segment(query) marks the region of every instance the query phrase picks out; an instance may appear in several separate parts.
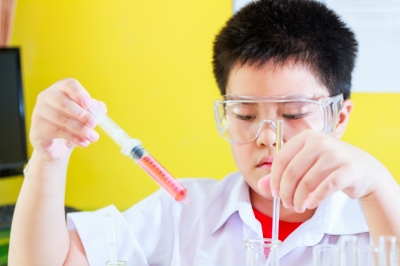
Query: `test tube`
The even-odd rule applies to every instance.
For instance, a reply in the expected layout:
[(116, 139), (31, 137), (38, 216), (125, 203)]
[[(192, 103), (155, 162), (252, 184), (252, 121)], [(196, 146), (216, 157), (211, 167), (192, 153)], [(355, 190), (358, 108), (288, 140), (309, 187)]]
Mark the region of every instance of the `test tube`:
[(106, 217), (106, 232), (107, 240), (109, 248), (110, 254), (110, 263), (113, 265), (117, 265), (118, 259), (117, 261), (116, 250), (116, 242), (114, 226), (114, 222), (113, 218), (111, 214), (107, 214)]
[(313, 247), (313, 258), (314, 266), (339, 266), (339, 248), (337, 245), (331, 244), (319, 244)]
[(371, 245), (361, 245), (356, 248), (356, 250), (357, 266), (379, 266), (378, 263), (378, 249), (375, 247)]
[(379, 259), (379, 266), (398, 266), (397, 257), (397, 238), (393, 236), (380, 236), (379, 239), (378, 255)]
[(342, 236), (340, 237), (338, 242), (340, 255), (340, 265), (343, 266), (352, 266), (356, 265), (356, 253), (357, 237), (348, 235), (349, 236)]
[[(278, 238), (279, 227), (280, 207), (280, 198), (278, 197), (274, 197), (273, 202), (273, 210), (272, 237), (272, 241), (277, 244)], [(275, 156), (277, 155), (281, 148), (283, 141), (283, 121), (281, 120), (277, 120), (276, 129), (276, 149)], [(271, 265), (274, 266), (279, 266), (279, 258), (278, 247), (276, 247), (271, 250), (272, 261)]]
[(398, 244), (397, 249), (397, 263), (400, 264), (400, 244)]
[(132, 138), (105, 113), (96, 107), (93, 107), (88, 110), (96, 119), (98, 124), (121, 148), (122, 153), (130, 157), (140, 166), (169, 194), (177, 201), (190, 202), (187, 198), (187, 189), (183, 186), (152, 156), (144, 149), (140, 140)]

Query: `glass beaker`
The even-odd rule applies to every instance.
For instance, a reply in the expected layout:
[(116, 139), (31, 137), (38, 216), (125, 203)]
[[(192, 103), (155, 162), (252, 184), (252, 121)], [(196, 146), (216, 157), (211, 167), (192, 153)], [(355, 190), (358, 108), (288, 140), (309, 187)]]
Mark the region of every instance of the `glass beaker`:
[(320, 244), (313, 247), (313, 258), (314, 266), (339, 266), (339, 247), (338, 245), (330, 244)]
[(246, 248), (246, 266), (264, 266), (269, 256), (271, 256), (271, 261), (270, 266), (279, 266), (279, 249), (282, 243), (280, 240), (273, 242), (273, 240), (269, 238), (256, 238), (254, 239), (249, 239), (242, 241)]
[(112, 261), (107, 261), (106, 264), (106, 266), (127, 266), (128, 264), (127, 262), (118, 260), (117, 263), (117, 264), (110, 262)]

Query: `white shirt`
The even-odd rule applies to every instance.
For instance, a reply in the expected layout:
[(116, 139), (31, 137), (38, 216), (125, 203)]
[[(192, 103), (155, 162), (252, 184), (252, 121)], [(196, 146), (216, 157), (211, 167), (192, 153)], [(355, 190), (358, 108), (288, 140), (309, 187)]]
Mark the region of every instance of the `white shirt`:
[[(261, 225), (254, 215), (250, 201), (249, 188), (240, 173), (233, 173), (220, 181), (209, 179), (180, 179), (181, 183), (187, 188), (190, 205), (176, 202), (164, 191), (160, 190), (137, 204), (121, 214), (113, 205), (94, 212), (73, 213), (68, 215), (68, 229), (77, 229), (85, 249), (89, 264), (95, 266), (104, 265), (110, 258), (105, 232), (105, 214), (112, 213), (116, 228), (117, 256), (119, 260), (127, 261), (129, 266), (136, 265), (171, 265), (178, 266), (199, 265), (203, 266), (210, 265), (224, 266), (245, 265), (245, 257), (246, 251), (242, 241), (249, 238), (262, 238), (262, 230)], [(321, 243), (336, 243), (340, 235), (357, 235), (359, 243), (370, 244), (370, 234), (359, 201), (351, 199), (342, 192), (337, 192), (318, 207), (313, 217), (298, 227), (282, 244), (280, 250), (280, 266), (312, 265), (312, 246)]]

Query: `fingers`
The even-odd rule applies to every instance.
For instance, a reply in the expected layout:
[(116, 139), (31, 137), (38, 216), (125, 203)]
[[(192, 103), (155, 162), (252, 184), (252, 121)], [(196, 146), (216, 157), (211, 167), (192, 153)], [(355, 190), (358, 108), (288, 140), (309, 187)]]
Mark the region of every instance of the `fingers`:
[(86, 109), (90, 108), (92, 104), (92, 101), (90, 96), (86, 89), (76, 80), (71, 78), (67, 78), (58, 82), (54, 85), (56, 89), (57, 89), (64, 93), (75, 100), (75, 102), (79, 104), (81, 106)]
[(338, 169), (332, 172), (325, 178), (318, 185), (313, 192), (309, 194), (304, 204), (305, 208), (309, 209), (313, 209), (322, 203), (325, 199), (329, 197), (336, 192), (343, 189), (349, 185), (350, 179), (342, 177), (346, 175), (346, 171), (342, 169)]
[[(316, 202), (320, 203), (324, 198), (328, 197), (328, 189), (323, 187), (327, 185), (331, 187), (333, 183), (340, 185), (334, 178), (338, 177), (335, 173), (338, 171), (339, 167), (334, 160), (328, 156), (319, 154), (316, 161), (307, 171), (301, 178), (293, 192), (293, 206), (295, 211), (300, 213), (305, 211), (306, 208), (313, 208)], [(312, 198), (316, 191), (326, 191), (327, 194), (321, 196), (316, 199)], [(334, 186), (335, 191), (339, 190), (343, 187)]]
[[(82, 146), (84, 147), (89, 145), (91, 141), (96, 141), (96, 136), (98, 139), (98, 133), (94, 131), (95, 135), (90, 137), (94, 140), (90, 140), (70, 130), (66, 127), (63, 127), (48, 120), (43, 119), (41, 122), (42, 128), (42, 130), (47, 133), (45, 133), (47, 138), (44, 139), (44, 142), (40, 143), (44, 146), (46, 141), (49, 140), (49, 147), (52, 141), (56, 139), (62, 139), (64, 140), (71, 145), (71, 144), (76, 145)], [(43, 135), (45, 134), (39, 132), (38, 135)]]
[(258, 187), (264, 191), (270, 191), (270, 181), (271, 175), (269, 174), (261, 178), (258, 182)]
[(63, 139), (76, 145), (86, 146), (91, 142), (96, 141), (99, 137), (98, 133), (93, 130), (96, 125), (96, 120), (92, 117), (87, 109), (94, 104), (100, 106), (101, 109), (106, 111), (105, 103), (92, 99), (87, 91), (82, 86), (79, 82), (73, 79), (65, 79), (56, 83), (49, 88), (43, 91), (38, 95), (37, 102), (32, 115), (31, 142), (35, 148), (35, 143), (40, 143), (44, 147), (43, 143), (50, 143), (55, 139)]
[[(307, 178), (307, 176), (310, 176), (310, 169), (313, 169), (314, 165), (318, 159), (318, 151), (302, 146), (305, 147), (299, 151), (288, 164), (283, 173), (281, 178), (280, 191), (280, 195), (283, 205), (287, 208), (295, 207), (296, 208), (300, 208), (299, 203), (301, 203), (307, 195), (306, 194), (313, 190), (315, 187), (317, 180), (313, 179), (313, 176)], [(305, 157), (308, 160), (304, 160)]]
[[(86, 123), (84, 123), (72, 116), (66, 113), (55, 110), (48, 113), (47, 119), (55, 128), (55, 132), (58, 132), (57, 136), (71, 141), (77, 139), (91, 141), (97, 141), (100, 135), (93, 129), (96, 124), (96, 122), (90, 115), (86, 109), (84, 116), (89, 115), (89, 118), (84, 120), (89, 121)], [(66, 136), (73, 136), (73, 138), (63, 138)]]
[[(285, 208), (292, 208), (297, 212), (303, 212), (307, 209), (314, 209), (323, 201), (329, 197), (334, 193), (341, 190), (351, 198), (362, 198), (377, 188), (379, 172), (375, 169), (381, 169), (378, 161), (369, 154), (355, 147), (330, 136), (321, 133), (310, 131), (303, 131), (286, 142), (281, 150), (274, 159), (270, 175), (270, 189), (274, 197), (280, 197)], [(269, 180), (265, 177), (260, 180), (258, 185), (261, 190), (268, 191), (268, 187), (265, 183)]]
[[(76, 119), (81, 122), (81, 123), (93, 128), (96, 124), (95, 119), (90, 115), (89, 111), (80, 105), (72, 98), (66, 94), (62, 91), (57, 89), (46, 91), (46, 95), (43, 98), (44, 104), (49, 107), (53, 109), (52, 111), (57, 113), (61, 119), (60, 123), (67, 121), (65, 117)], [(56, 121), (53, 120), (51, 121), (57, 124)], [(88, 99), (92, 102), (91, 98)], [(92, 104), (90, 102), (90, 107)]]
[(279, 152), (279, 154), (275, 157), (272, 165), (270, 187), (271, 185), (271, 192), (274, 197), (279, 197), (281, 196), (279, 192), (281, 191), (281, 183), (283, 175), (289, 164), (296, 154), (302, 150), (304, 146), (305, 142), (303, 139), (296, 136), (289, 141), (291, 142), (286, 143)]
[(346, 164), (337, 158), (342, 157), (337, 146), (337, 140), (325, 135), (314, 132), (302, 132), (286, 143), (274, 160), (271, 173), (271, 191), (275, 190), (279, 192), (279, 196), (285, 208), (293, 208), (297, 212), (304, 212), (306, 208), (314, 208), (325, 199), (335, 192), (345, 188), (350, 185), (343, 176), (337, 174), (346, 171)]

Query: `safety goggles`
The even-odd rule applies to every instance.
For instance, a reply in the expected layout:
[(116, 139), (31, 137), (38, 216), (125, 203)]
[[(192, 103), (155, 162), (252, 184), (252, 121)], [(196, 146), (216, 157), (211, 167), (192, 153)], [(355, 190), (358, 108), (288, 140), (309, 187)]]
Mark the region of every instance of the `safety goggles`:
[(272, 121), (283, 120), (283, 138), (287, 139), (307, 129), (328, 133), (333, 131), (336, 127), (339, 118), (339, 114), (343, 105), (343, 98), (342, 94), (330, 97), (319, 94), (313, 94), (299, 94), (287, 96), (270, 96), (260, 97), (229, 95), (225, 95), (214, 102), (214, 112), (217, 128), (220, 135), (226, 140), (232, 143), (239, 144), (245, 144), (254, 141), (260, 134), (264, 127), (269, 127)]

